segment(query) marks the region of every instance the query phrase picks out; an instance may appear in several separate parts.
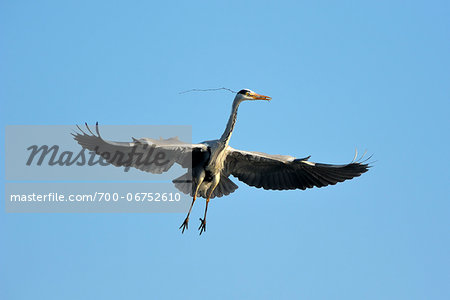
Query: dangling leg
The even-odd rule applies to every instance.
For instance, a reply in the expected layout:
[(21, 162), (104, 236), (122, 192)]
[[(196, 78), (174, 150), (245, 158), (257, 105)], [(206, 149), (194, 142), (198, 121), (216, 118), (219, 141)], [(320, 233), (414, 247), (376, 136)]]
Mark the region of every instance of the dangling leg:
[(201, 223), (198, 229), (199, 231), (200, 229), (200, 235), (204, 232), (206, 231), (206, 216), (209, 202), (213, 192), (217, 186), (220, 179), (220, 177), (218, 176), (216, 176), (213, 185), (208, 194), (208, 196), (206, 200), (206, 205), (205, 209), (204, 218), (200, 218)]
[(196, 199), (197, 194), (200, 184), (198, 184), (195, 190), (194, 197), (193, 195), (193, 200), (192, 202), (189, 210), (187, 216), (182, 224), (179, 228), (180, 229), (182, 229), (182, 233), (184, 233), (184, 230), (189, 228), (188, 227), (189, 217), (193, 206)]
[(208, 206), (210, 200), (209, 196), (206, 201), (206, 205), (205, 209), (204, 218), (200, 218), (201, 223), (198, 229), (199, 231), (200, 229), (200, 236), (205, 230), (206, 232), (206, 217)]
[(193, 200), (192, 202), (188, 213), (187, 216), (182, 224), (179, 228), (180, 229), (182, 229), (182, 233), (184, 233), (185, 229), (188, 229), (189, 216), (191, 212), (193, 205), (196, 199), (196, 195), (194, 195)]

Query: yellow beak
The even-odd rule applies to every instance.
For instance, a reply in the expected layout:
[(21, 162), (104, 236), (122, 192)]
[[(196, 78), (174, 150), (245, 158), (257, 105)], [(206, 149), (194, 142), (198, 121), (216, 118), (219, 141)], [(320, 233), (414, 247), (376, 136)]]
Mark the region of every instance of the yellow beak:
[(254, 93), (250, 95), (253, 99), (258, 100), (266, 100), (268, 101), (272, 99), (271, 97), (267, 96)]

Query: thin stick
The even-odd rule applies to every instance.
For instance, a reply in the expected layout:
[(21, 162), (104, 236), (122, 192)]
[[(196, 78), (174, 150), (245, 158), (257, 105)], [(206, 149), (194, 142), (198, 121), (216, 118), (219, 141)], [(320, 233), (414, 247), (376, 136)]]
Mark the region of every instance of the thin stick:
[(223, 87), (221, 88), (202, 89), (193, 89), (184, 91), (179, 93), (180, 94), (184, 94), (190, 92), (203, 92), (210, 91), (225, 90), (229, 91), (233, 93), (236, 93), (236, 91), (234, 91), (228, 88)]

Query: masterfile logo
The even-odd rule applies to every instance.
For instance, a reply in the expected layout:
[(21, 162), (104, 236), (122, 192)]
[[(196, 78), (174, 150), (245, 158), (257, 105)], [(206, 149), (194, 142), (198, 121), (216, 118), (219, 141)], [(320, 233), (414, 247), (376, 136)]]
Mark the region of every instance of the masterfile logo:
[[(102, 138), (117, 145), (134, 145), (130, 147), (117, 147), (113, 150), (101, 146), (80, 145), (77, 141), (77, 137), (87, 137), (86, 131), (92, 133), (89, 127), (79, 127), (75, 125), (15, 125), (6, 127), (5, 207), (7, 212), (184, 212), (188, 207), (190, 199), (174, 187), (171, 180), (185, 174), (190, 165), (190, 161), (185, 161), (183, 167), (170, 165), (170, 153), (165, 153), (138, 141), (135, 137), (158, 137), (163, 140), (180, 139), (186, 142), (191, 142), (191, 126), (177, 126), (133, 125), (129, 126), (109, 125), (100, 127)], [(146, 171), (147, 167), (160, 170), (156, 175)]]

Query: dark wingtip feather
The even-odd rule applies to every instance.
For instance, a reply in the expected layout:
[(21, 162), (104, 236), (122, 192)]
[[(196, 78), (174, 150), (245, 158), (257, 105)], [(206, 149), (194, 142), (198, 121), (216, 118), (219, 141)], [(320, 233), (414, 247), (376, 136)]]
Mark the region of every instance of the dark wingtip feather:
[(94, 136), (96, 135), (92, 132), (87, 123), (85, 123), (86, 127), (90, 133)]

